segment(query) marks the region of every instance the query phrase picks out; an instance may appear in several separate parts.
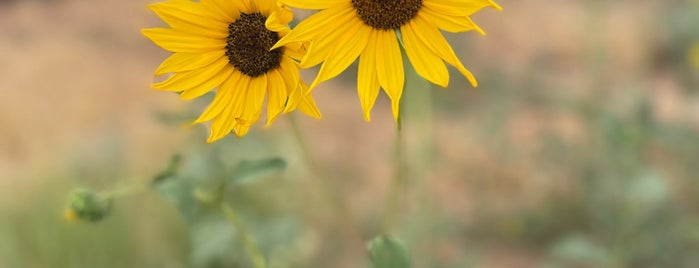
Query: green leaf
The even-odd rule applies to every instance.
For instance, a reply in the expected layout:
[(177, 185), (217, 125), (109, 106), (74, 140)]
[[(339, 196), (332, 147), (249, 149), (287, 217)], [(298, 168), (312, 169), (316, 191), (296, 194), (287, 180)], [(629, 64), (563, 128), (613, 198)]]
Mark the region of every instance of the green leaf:
[(234, 174), (229, 182), (236, 183), (243, 183), (250, 182), (271, 173), (282, 171), (286, 168), (286, 163), (283, 159), (276, 157), (272, 158), (257, 160), (244, 160), (238, 163), (234, 171)]
[(405, 247), (400, 241), (387, 236), (381, 235), (369, 242), (368, 247), (370, 258), (375, 268), (407, 268), (411, 267), (411, 262), (409, 253)]

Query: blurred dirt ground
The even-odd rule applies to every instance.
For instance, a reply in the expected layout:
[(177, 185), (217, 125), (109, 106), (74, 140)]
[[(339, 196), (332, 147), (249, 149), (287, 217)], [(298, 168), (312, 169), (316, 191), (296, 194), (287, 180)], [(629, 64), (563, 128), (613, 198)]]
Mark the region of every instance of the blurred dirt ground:
[[(566, 171), (539, 168), (536, 158), (548, 133), (554, 133), (566, 143), (584, 146), (595, 142), (590, 125), (575, 111), (567, 110), (565, 102), (554, 109), (538, 109), (522, 102), (539, 98), (550, 98), (574, 102), (595, 102), (622, 116), (628, 112), (637, 96), (647, 96), (654, 108), (652, 116), (665, 124), (688, 126), (695, 131), (699, 128), (699, 100), (683, 82), (686, 76), (678, 73), (674, 63), (667, 63), (676, 51), (666, 32), (667, 13), (658, 13), (675, 5), (687, 5), (682, 1), (620, 1), (605, 4), (600, 1), (500, 0), (505, 11), (483, 10), (473, 18), (488, 34), (484, 37), (471, 33), (448, 36), (463, 62), (482, 82), (476, 91), (466, 85), (465, 79), (452, 72), (449, 90), (435, 89), (436, 111), (431, 126), (436, 158), (428, 187), (440, 212), (450, 215), (467, 215), (486, 200), (491, 210), (540, 202), (546, 192), (565, 188), (570, 184), (560, 180)], [(22, 206), (22, 196), (36, 192), (53, 173), (69, 172), (73, 168), (110, 160), (104, 151), (117, 150), (128, 156), (120, 166), (120, 173), (140, 177), (158, 172), (165, 161), (195, 131), (204, 131), (204, 126), (174, 128), (158, 121), (155, 114), (162, 111), (179, 112), (188, 110), (190, 103), (178, 99), (176, 95), (149, 89), (153, 71), (169, 55), (139, 34), (141, 28), (163, 26), (162, 22), (145, 7), (150, 1), (0, 0), (0, 199), (7, 208)], [(314, 93), (324, 117), (321, 121), (302, 118), (314, 154), (327, 169), (346, 174), (338, 183), (354, 201), (350, 205), (356, 211), (375, 211), (376, 200), (382, 200), (392, 173), (390, 165), (395, 127), (386, 96), (382, 94), (375, 106), (371, 123), (364, 123), (351, 74), (324, 84)], [(540, 261), (536, 254), (520, 248), (496, 247), (483, 256), (482, 267), (535, 267)], [(258, 134), (290, 129), (288, 123), (281, 121), (269, 128), (258, 125)], [(457, 246), (446, 243), (438, 251), (448, 259), (460, 254)], [(488, 139), (483, 129), (492, 126), (505, 143)], [(499, 112), (503, 119), (496, 123), (489, 122)], [(303, 74), (310, 81), (313, 72)]]

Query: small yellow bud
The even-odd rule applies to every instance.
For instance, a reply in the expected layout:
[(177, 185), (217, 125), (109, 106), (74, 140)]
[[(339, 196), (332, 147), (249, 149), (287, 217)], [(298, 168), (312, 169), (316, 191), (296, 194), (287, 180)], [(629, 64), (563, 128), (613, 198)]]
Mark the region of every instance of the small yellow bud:
[(64, 219), (71, 222), (76, 220), (78, 216), (77, 215), (71, 208), (67, 208), (64, 212)]

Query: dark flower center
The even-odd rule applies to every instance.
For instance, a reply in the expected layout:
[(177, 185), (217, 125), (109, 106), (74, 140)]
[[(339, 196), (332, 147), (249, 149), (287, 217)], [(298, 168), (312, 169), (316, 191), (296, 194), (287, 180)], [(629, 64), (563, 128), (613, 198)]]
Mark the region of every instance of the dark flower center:
[(283, 52), (282, 48), (275, 49), (271, 51), (269, 49), (280, 39), (277, 33), (266, 29), (265, 24), (266, 18), (259, 13), (255, 13), (251, 14), (241, 13), (239, 18), (228, 26), (229, 34), (227, 38), (227, 42), (225, 55), (228, 57), (230, 63), (237, 69), (244, 74), (251, 77), (257, 77), (279, 67)]
[(396, 29), (408, 22), (415, 17), (422, 6), (422, 0), (351, 0), (351, 4), (356, 10), (358, 17), (366, 24), (376, 29), (387, 30), (391, 30)]

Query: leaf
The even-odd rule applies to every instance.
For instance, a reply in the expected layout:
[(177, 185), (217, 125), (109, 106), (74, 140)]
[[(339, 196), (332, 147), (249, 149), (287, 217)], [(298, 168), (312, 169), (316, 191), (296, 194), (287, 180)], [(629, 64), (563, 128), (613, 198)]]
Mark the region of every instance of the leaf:
[(262, 177), (271, 173), (282, 171), (286, 168), (286, 163), (283, 159), (276, 157), (272, 158), (257, 160), (244, 160), (238, 163), (234, 171), (234, 174), (230, 180), (230, 182), (235, 183), (245, 183), (250, 182), (258, 178)]
[(380, 235), (368, 243), (368, 252), (374, 268), (406, 268), (411, 267), (411, 262), (409, 253), (403, 244), (398, 240), (382, 235)]

